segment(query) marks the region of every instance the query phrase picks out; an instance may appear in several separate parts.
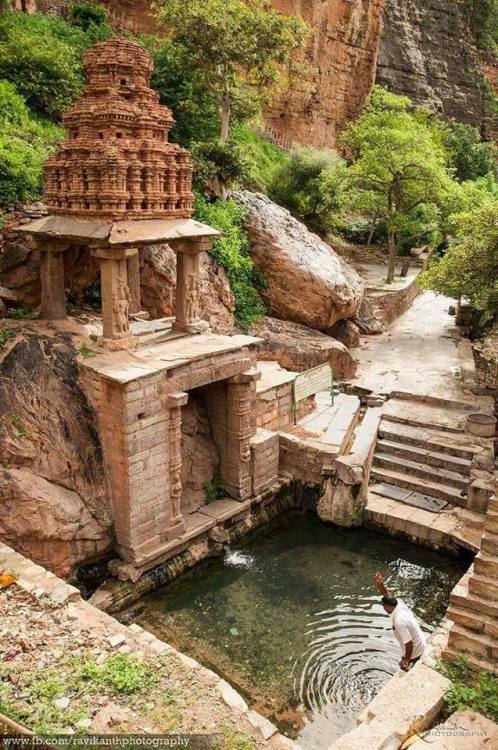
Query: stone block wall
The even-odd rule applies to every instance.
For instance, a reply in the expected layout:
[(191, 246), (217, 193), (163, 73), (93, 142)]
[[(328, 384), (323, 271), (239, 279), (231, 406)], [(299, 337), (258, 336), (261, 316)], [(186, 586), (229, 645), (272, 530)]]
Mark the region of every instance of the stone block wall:
[(275, 484), (278, 476), (279, 462), (279, 436), (273, 432), (258, 427), (255, 435), (251, 439), (251, 463), (252, 485), (252, 494), (257, 496)]
[[(292, 398), (292, 381), (274, 387), (262, 392), (257, 392), (255, 408), (256, 426), (269, 430), (278, 430), (294, 423), (293, 405)], [(297, 419), (299, 420), (311, 412), (315, 407), (315, 397), (311, 396), (297, 403)]]

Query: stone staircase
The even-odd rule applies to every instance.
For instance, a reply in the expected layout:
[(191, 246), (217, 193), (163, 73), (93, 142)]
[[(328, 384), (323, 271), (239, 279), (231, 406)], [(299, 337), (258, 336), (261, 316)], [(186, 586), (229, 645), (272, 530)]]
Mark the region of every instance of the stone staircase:
[(373, 489), (378, 494), (409, 503), (416, 499), (419, 504), (424, 497), (440, 501), (432, 504), (439, 511), (447, 504), (466, 508), (467, 496), (471, 481), (472, 461), (476, 453), (482, 450), (481, 446), (474, 445), (472, 436), (464, 434), (462, 425), (465, 419), (465, 411), (459, 408), (452, 408), (394, 399), (386, 405), (380, 425), (371, 476), (372, 481), (377, 483)]
[(498, 498), (492, 498), (489, 503), (488, 511), (485, 518), (485, 526), (481, 541), (481, 549), (469, 573), (452, 592), (447, 617), (453, 623), (444, 657), (452, 660), (464, 654), (472, 665), (478, 669), (486, 669), (498, 675)]

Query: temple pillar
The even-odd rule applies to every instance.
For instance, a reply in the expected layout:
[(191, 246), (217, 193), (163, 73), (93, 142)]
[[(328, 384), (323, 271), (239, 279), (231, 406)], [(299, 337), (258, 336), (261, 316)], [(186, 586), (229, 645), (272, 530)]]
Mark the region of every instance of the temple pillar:
[(65, 247), (56, 248), (52, 247), (41, 246), (40, 276), (41, 286), (41, 318), (51, 320), (63, 320), (67, 318), (66, 307), (66, 302), (64, 272), (64, 253)]
[(227, 379), (227, 453), (223, 481), (225, 488), (232, 498), (244, 500), (250, 497), (252, 493), (251, 462), (251, 451), (250, 440), (255, 431), (255, 427), (251, 419), (252, 405), (255, 398), (256, 382), (262, 375), (258, 370), (251, 370), (245, 373)]
[(200, 254), (211, 246), (204, 238), (197, 241), (186, 241), (174, 244), (173, 248), (177, 255), (176, 317), (174, 324), (174, 329), (190, 333), (202, 333), (209, 329), (208, 323), (200, 318)]
[(137, 249), (135, 254), (129, 256), (126, 261), (127, 269), (127, 275), (130, 298), (129, 313), (132, 314), (136, 314), (141, 312), (141, 301), (140, 278), (140, 268), (139, 253)]
[(169, 428), (168, 432), (169, 452), (169, 520), (168, 527), (164, 533), (167, 539), (175, 538), (183, 533), (185, 526), (185, 521), (181, 509), (181, 497), (182, 493), (181, 472), (182, 465), (181, 442), (182, 437), (181, 424), (181, 407), (186, 405), (188, 398), (188, 394), (183, 392), (168, 394), (166, 401), (166, 405), (169, 411)]
[(103, 338), (102, 343), (110, 349), (117, 350), (131, 348), (136, 345), (136, 339), (132, 335), (129, 328), (130, 296), (127, 275), (127, 259), (137, 253), (136, 248), (93, 248), (91, 253), (100, 263), (103, 328)]

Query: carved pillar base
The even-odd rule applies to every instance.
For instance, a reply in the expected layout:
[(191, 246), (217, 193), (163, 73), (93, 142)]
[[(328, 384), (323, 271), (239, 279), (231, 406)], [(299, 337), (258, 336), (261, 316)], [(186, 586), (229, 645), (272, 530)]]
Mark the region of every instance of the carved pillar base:
[(203, 333), (210, 331), (209, 324), (200, 318), (200, 253), (209, 248), (209, 244), (202, 240), (197, 242), (185, 242), (174, 246), (177, 256), (176, 316), (172, 329), (192, 334)]
[(130, 294), (127, 277), (127, 259), (137, 254), (137, 250), (133, 248), (111, 248), (93, 248), (92, 255), (98, 259), (100, 265), (103, 326), (103, 336), (101, 342), (105, 347), (114, 350), (119, 350), (132, 348), (137, 345), (137, 340), (130, 331), (129, 326)]
[(67, 318), (66, 305), (66, 298), (64, 286), (64, 248), (40, 247), (41, 253), (40, 279), (41, 283), (41, 318), (49, 320), (63, 320)]
[(176, 538), (185, 531), (185, 520), (181, 510), (181, 498), (182, 494), (181, 471), (182, 464), (181, 443), (182, 434), (181, 429), (181, 407), (186, 405), (188, 398), (188, 394), (184, 392), (180, 392), (167, 395), (166, 404), (169, 411), (169, 470), (170, 488), (169, 519), (168, 528), (161, 532), (162, 541)]
[(255, 430), (251, 422), (252, 405), (255, 395), (256, 381), (261, 377), (261, 373), (255, 369), (227, 379), (227, 458), (225, 466), (224, 486), (231, 497), (240, 500), (244, 500), (250, 497), (252, 493), (251, 460), (251, 451), (250, 440)]

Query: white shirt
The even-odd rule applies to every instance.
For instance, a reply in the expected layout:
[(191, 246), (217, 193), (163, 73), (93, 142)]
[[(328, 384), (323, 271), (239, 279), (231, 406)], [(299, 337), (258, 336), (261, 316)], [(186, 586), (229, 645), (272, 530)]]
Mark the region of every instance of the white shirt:
[(405, 647), (408, 642), (413, 641), (413, 648), (410, 660), (415, 659), (422, 655), (426, 646), (426, 638), (410, 609), (398, 600), (398, 604), (391, 614), (392, 625), (394, 633), (400, 645), (403, 659), (405, 655)]

